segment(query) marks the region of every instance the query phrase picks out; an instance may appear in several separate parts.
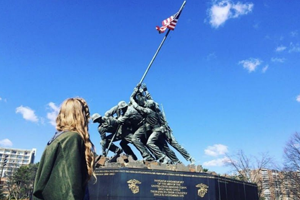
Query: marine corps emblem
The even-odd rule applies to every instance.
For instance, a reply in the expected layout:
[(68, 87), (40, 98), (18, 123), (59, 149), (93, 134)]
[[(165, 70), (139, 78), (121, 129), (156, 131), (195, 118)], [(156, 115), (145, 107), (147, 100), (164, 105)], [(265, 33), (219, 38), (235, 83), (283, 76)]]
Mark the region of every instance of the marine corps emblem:
[(135, 179), (130, 179), (132, 180), (127, 181), (129, 188), (132, 192), (134, 194), (138, 193), (139, 191), (139, 186), (136, 184), (141, 184), (141, 182)]
[(198, 197), (199, 195), (202, 199), (204, 197), (208, 190), (209, 186), (206, 185), (202, 183), (195, 186), (199, 188), (198, 191)]

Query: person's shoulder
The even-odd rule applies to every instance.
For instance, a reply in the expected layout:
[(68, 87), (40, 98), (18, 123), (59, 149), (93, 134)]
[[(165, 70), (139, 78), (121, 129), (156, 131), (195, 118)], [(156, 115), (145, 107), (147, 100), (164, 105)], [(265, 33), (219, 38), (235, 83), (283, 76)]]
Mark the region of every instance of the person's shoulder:
[(79, 133), (70, 131), (68, 131), (63, 134), (62, 135), (57, 142), (58, 144), (59, 145), (64, 148), (65, 147), (67, 147), (71, 145), (72, 146), (76, 144), (77, 145), (82, 145), (84, 144), (84, 140), (83, 139), (80, 135)]
[(67, 131), (63, 134), (62, 135), (61, 139), (72, 138), (80, 138), (81, 140), (81, 135), (80, 137), (79, 133), (71, 131)]
[(75, 141), (82, 140), (83, 140), (81, 136), (80, 137), (79, 133), (71, 131), (66, 131), (64, 132), (60, 135), (60, 136), (55, 139), (53, 143), (64, 143), (70, 141), (77, 140)]
[(71, 145), (71, 146), (75, 144), (84, 144), (83, 140), (79, 134), (80, 133), (75, 132), (67, 131), (65, 132), (63, 132), (57, 137), (47, 145), (44, 151), (44, 153), (48, 155), (53, 154), (50, 152), (54, 152), (58, 149), (56, 148), (63, 148)]

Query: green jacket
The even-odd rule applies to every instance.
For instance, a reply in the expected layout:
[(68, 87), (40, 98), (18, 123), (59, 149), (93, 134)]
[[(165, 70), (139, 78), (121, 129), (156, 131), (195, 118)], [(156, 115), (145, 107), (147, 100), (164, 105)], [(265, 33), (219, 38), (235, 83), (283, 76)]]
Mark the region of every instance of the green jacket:
[(78, 133), (72, 132), (63, 132), (57, 137), (50, 141), (45, 149), (40, 162), (39, 167), (37, 171), (34, 186), (34, 190), (33, 195), (35, 200), (43, 199), (48, 200), (80, 200), (84, 199), (86, 184), (87, 174), (87, 170), (85, 156), (85, 150), (84, 141)]

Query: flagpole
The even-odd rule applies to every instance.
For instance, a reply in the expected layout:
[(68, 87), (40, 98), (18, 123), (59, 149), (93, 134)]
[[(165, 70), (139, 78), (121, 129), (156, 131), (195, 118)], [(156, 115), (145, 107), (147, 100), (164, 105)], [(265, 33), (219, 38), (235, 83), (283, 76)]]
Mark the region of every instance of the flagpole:
[[(170, 31), (170, 29), (168, 29), (168, 30), (159, 46), (154, 55), (147, 68), (141, 79), (139, 83), (140, 84), (142, 83), (150, 68), (160, 50), (166, 39)], [(187, 0), (185, 0), (181, 6), (178, 12), (179, 13), (180, 13), (185, 5), (186, 1)]]

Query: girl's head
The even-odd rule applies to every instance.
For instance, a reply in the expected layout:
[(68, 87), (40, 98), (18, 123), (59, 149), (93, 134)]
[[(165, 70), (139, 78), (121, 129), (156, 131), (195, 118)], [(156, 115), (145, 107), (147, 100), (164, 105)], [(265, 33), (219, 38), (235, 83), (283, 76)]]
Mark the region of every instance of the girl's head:
[(58, 131), (76, 131), (83, 130), (81, 131), (84, 135), (84, 129), (88, 129), (88, 120), (90, 115), (89, 110), (89, 109), (85, 100), (81, 98), (70, 98), (68, 99), (67, 99), (62, 103), (60, 111), (56, 120), (56, 127)]

